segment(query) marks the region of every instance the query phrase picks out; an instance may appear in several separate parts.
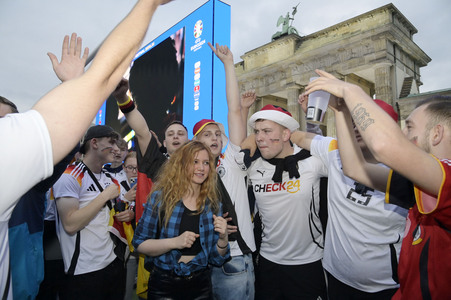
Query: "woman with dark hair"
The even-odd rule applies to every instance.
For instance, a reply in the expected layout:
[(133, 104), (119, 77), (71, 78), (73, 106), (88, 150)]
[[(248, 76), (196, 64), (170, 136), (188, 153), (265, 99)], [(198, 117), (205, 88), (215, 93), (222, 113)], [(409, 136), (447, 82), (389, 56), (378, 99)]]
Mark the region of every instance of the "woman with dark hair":
[(221, 266), (229, 256), (229, 251), (226, 220), (220, 216), (222, 212), (216, 189), (216, 176), (214, 160), (210, 151), (203, 143), (196, 141), (191, 141), (173, 153), (170, 160), (166, 162), (161, 171), (150, 198), (145, 207), (145, 211), (138, 224), (133, 241), (133, 245), (138, 252), (145, 254), (153, 269), (149, 279), (148, 299), (212, 299), (210, 274), (208, 264)]

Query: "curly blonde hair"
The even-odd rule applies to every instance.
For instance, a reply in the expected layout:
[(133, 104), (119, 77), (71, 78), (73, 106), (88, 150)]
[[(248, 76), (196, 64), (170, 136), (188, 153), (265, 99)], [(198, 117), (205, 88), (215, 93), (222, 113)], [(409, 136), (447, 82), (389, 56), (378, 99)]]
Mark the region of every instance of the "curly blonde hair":
[(197, 153), (203, 150), (207, 151), (209, 158), (209, 170), (207, 178), (201, 185), (200, 192), (196, 202), (197, 204), (197, 213), (199, 214), (205, 210), (207, 205), (207, 198), (209, 207), (216, 215), (219, 210), (219, 203), (217, 185), (217, 176), (215, 166), (215, 161), (209, 148), (201, 142), (197, 141), (190, 141), (173, 153), (168, 161), (164, 164), (160, 170), (157, 180), (152, 189), (152, 193), (157, 191), (161, 191), (161, 196), (156, 198), (155, 209), (161, 201), (161, 208), (159, 212), (161, 223), (161, 212), (164, 208), (164, 222), (166, 226), (176, 204), (186, 195), (187, 191), (192, 191), (191, 182), (193, 174), (188, 173), (190, 168), (194, 163)]

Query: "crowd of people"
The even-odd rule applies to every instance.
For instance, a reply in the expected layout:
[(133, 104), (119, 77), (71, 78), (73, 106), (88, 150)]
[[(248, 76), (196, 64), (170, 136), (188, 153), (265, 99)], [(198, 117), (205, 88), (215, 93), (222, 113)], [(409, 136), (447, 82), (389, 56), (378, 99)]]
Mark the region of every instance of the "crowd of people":
[[(396, 111), (383, 100), (374, 100), (357, 85), (345, 82), (322, 70), (316, 70), (318, 78), (309, 83), (299, 98), (299, 105), (305, 112), (307, 96), (320, 89), (331, 94), (329, 105), (335, 116), (337, 138), (323, 136), (317, 126), (309, 125), (308, 132), (298, 131), (300, 125), (286, 109), (270, 104), (248, 117), (249, 109), (257, 98), (253, 90), (240, 95), (231, 50), (226, 46), (208, 44), (215, 56), (223, 63), (226, 82), (228, 137), (222, 124), (211, 119), (200, 119), (192, 129), (193, 139), (189, 142), (188, 131), (180, 119), (167, 124), (162, 143), (148, 125), (129, 91), (129, 82), (122, 77), (139, 47), (157, 7), (171, 0), (140, 0), (103, 43), (89, 68), (84, 70), (89, 51), (76, 34), (64, 37), (61, 60), (49, 52), (54, 71), (62, 83), (39, 100), (30, 111), (19, 113), (15, 103), (0, 96), (0, 138), (9, 146), (1, 148), (0, 233), (4, 241), (0, 247), (0, 294), (4, 299), (243, 299), (444, 299), (451, 295), (451, 288), (447, 281), (451, 272), (451, 263), (447, 260), (451, 247), (451, 97), (435, 96), (420, 102), (407, 119), (404, 131), (400, 128)], [(100, 105), (109, 95), (113, 96), (135, 135), (133, 150), (114, 129), (106, 125), (89, 126)], [(20, 149), (33, 149), (24, 156)], [(247, 126), (253, 128), (253, 134), (247, 135)], [(327, 188), (321, 183), (327, 177)], [(328, 201), (320, 201), (325, 193)]]

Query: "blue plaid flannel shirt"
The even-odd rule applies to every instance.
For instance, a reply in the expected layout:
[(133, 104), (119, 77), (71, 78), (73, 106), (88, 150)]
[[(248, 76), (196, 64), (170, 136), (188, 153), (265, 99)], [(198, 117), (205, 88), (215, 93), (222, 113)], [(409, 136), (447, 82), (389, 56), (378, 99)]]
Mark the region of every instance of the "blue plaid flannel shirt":
[[(180, 250), (174, 249), (157, 257), (152, 257), (146, 256), (146, 262), (150, 260), (157, 267), (167, 270), (173, 270), (178, 276), (185, 276), (189, 275), (193, 272), (204, 269), (209, 264), (220, 266), (230, 257), (230, 249), (227, 245), (227, 251), (225, 256), (221, 256), (217, 250), (216, 245), (220, 235), (214, 231), (213, 217), (213, 213), (206, 205), (206, 211), (200, 214), (199, 227), (200, 240), (202, 251), (187, 264), (178, 262), (181, 256)], [(140, 219), (135, 231), (132, 243), (135, 249), (143, 242), (149, 239), (154, 239), (157, 233), (158, 211), (160, 204), (153, 210), (157, 195), (162, 192), (156, 191), (151, 196), (151, 201), (145, 204), (143, 215)], [(181, 200), (175, 207), (173, 212), (169, 220), (167, 227), (163, 225), (160, 230), (160, 239), (171, 238), (179, 236), (179, 229), (184, 207)], [(220, 211), (218, 215), (222, 215), (222, 205)]]

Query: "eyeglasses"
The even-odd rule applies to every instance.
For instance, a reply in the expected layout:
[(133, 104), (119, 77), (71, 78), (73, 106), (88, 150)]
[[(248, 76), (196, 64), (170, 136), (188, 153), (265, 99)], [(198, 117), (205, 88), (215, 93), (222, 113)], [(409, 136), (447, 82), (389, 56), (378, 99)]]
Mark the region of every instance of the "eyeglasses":
[(135, 171), (136, 172), (138, 168), (130, 165), (126, 166), (125, 166), (127, 170), (131, 171)]

